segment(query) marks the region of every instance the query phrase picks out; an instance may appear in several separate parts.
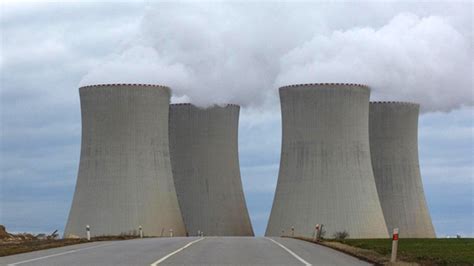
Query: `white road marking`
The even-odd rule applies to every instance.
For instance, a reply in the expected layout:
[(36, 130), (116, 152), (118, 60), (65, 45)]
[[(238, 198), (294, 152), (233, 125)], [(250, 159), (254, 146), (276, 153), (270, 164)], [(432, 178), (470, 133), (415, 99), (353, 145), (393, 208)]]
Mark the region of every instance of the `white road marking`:
[(276, 241), (270, 238), (266, 237), (265, 238), (273, 242), (285, 250), (289, 253), (294, 257), (304, 264), (306, 266), (311, 266), (313, 265), (309, 263), (300, 257), (292, 251), (283, 245)]
[(151, 264), (150, 266), (156, 266), (160, 263), (164, 261), (170, 257), (181, 251), (195, 243), (196, 243), (204, 239), (206, 237), (202, 237), (189, 243), (184, 246), (165, 256)]
[(116, 243), (108, 243), (106, 244), (96, 245), (89, 247), (71, 250), (69, 251), (58, 253), (45, 256), (31, 259), (18, 262), (14, 263), (8, 264), (8, 266), (14, 266), (18, 265), (35, 261), (44, 259), (58, 256), (72, 253), (90, 249), (99, 247), (104, 246), (108, 246)]

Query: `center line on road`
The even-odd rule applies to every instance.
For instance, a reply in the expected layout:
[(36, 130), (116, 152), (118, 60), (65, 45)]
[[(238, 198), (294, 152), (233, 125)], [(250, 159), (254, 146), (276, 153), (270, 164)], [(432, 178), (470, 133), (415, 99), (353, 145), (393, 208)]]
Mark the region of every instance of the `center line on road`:
[(289, 253), (294, 257), (304, 264), (306, 266), (311, 266), (313, 265), (309, 263), (300, 257), (295, 253), (280, 243), (270, 238), (266, 237), (265, 238), (273, 242), (282, 248)]
[(151, 264), (150, 266), (156, 266), (160, 263), (164, 261), (170, 257), (181, 251), (195, 243), (196, 243), (204, 239), (206, 237), (202, 237), (189, 243), (184, 246), (165, 256)]
[(108, 246), (116, 243), (105, 243), (107, 244), (96, 245), (89, 247), (71, 250), (69, 251), (58, 253), (45, 256), (31, 259), (18, 262), (14, 263), (8, 264), (8, 266), (14, 266), (26, 263), (44, 259), (58, 256), (76, 252), (86, 250), (103, 246)]

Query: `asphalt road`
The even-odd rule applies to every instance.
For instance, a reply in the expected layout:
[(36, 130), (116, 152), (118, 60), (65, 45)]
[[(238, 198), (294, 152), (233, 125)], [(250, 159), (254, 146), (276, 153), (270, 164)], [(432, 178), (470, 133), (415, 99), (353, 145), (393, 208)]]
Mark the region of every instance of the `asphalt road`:
[(284, 238), (245, 237), (208, 237), (202, 238), (190, 237), (186, 238), (176, 237), (174, 238), (156, 238), (119, 241), (96, 242), (64, 247), (4, 257), (0, 257), (0, 265), (46, 265), (50, 266), (61, 265), (143, 265), (147, 266), (154, 265), (295, 265), (371, 265), (355, 258), (328, 248), (299, 240)]

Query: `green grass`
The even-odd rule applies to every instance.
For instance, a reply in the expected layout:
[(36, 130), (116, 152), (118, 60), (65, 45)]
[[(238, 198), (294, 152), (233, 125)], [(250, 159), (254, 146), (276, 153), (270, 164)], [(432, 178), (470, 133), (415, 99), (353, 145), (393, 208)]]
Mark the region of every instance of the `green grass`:
[[(398, 249), (398, 258), (404, 261), (415, 262), (426, 265), (474, 265), (474, 238), (463, 238), (461, 239), (400, 239)], [(382, 255), (389, 255), (391, 252), (391, 247), (392, 243), (391, 239), (348, 239), (346, 240), (340, 240), (339, 242), (364, 249), (372, 250)]]

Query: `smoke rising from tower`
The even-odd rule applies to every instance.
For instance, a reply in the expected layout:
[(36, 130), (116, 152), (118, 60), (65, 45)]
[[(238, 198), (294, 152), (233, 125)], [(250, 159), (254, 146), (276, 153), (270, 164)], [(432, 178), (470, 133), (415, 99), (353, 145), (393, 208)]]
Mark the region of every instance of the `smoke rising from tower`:
[[(472, 47), (469, 43), (473, 28), (467, 29), (459, 20), (469, 21), (470, 12), (458, 12), (459, 18), (455, 19), (437, 10), (432, 12), (439, 15), (427, 15), (422, 6), (414, 13), (399, 12), (389, 16), (383, 8), (369, 5), (341, 7), (337, 5), (266, 3), (217, 3), (205, 4), (179, 3), (161, 3), (149, 7), (135, 36), (130, 42), (107, 61), (93, 69), (82, 79), (82, 85), (110, 82), (140, 82), (166, 84), (172, 87), (174, 96), (185, 96), (193, 103), (199, 106), (207, 106), (232, 102), (245, 106), (262, 106), (268, 101), (277, 101), (276, 88), (288, 84), (315, 82), (358, 82), (371, 85), (373, 100), (399, 100), (419, 102), (425, 111), (441, 110), (445, 111), (473, 104), (472, 83)], [(350, 20), (338, 20), (344, 14), (352, 14), (358, 9), (365, 14), (372, 9), (379, 16), (357, 16)]]

